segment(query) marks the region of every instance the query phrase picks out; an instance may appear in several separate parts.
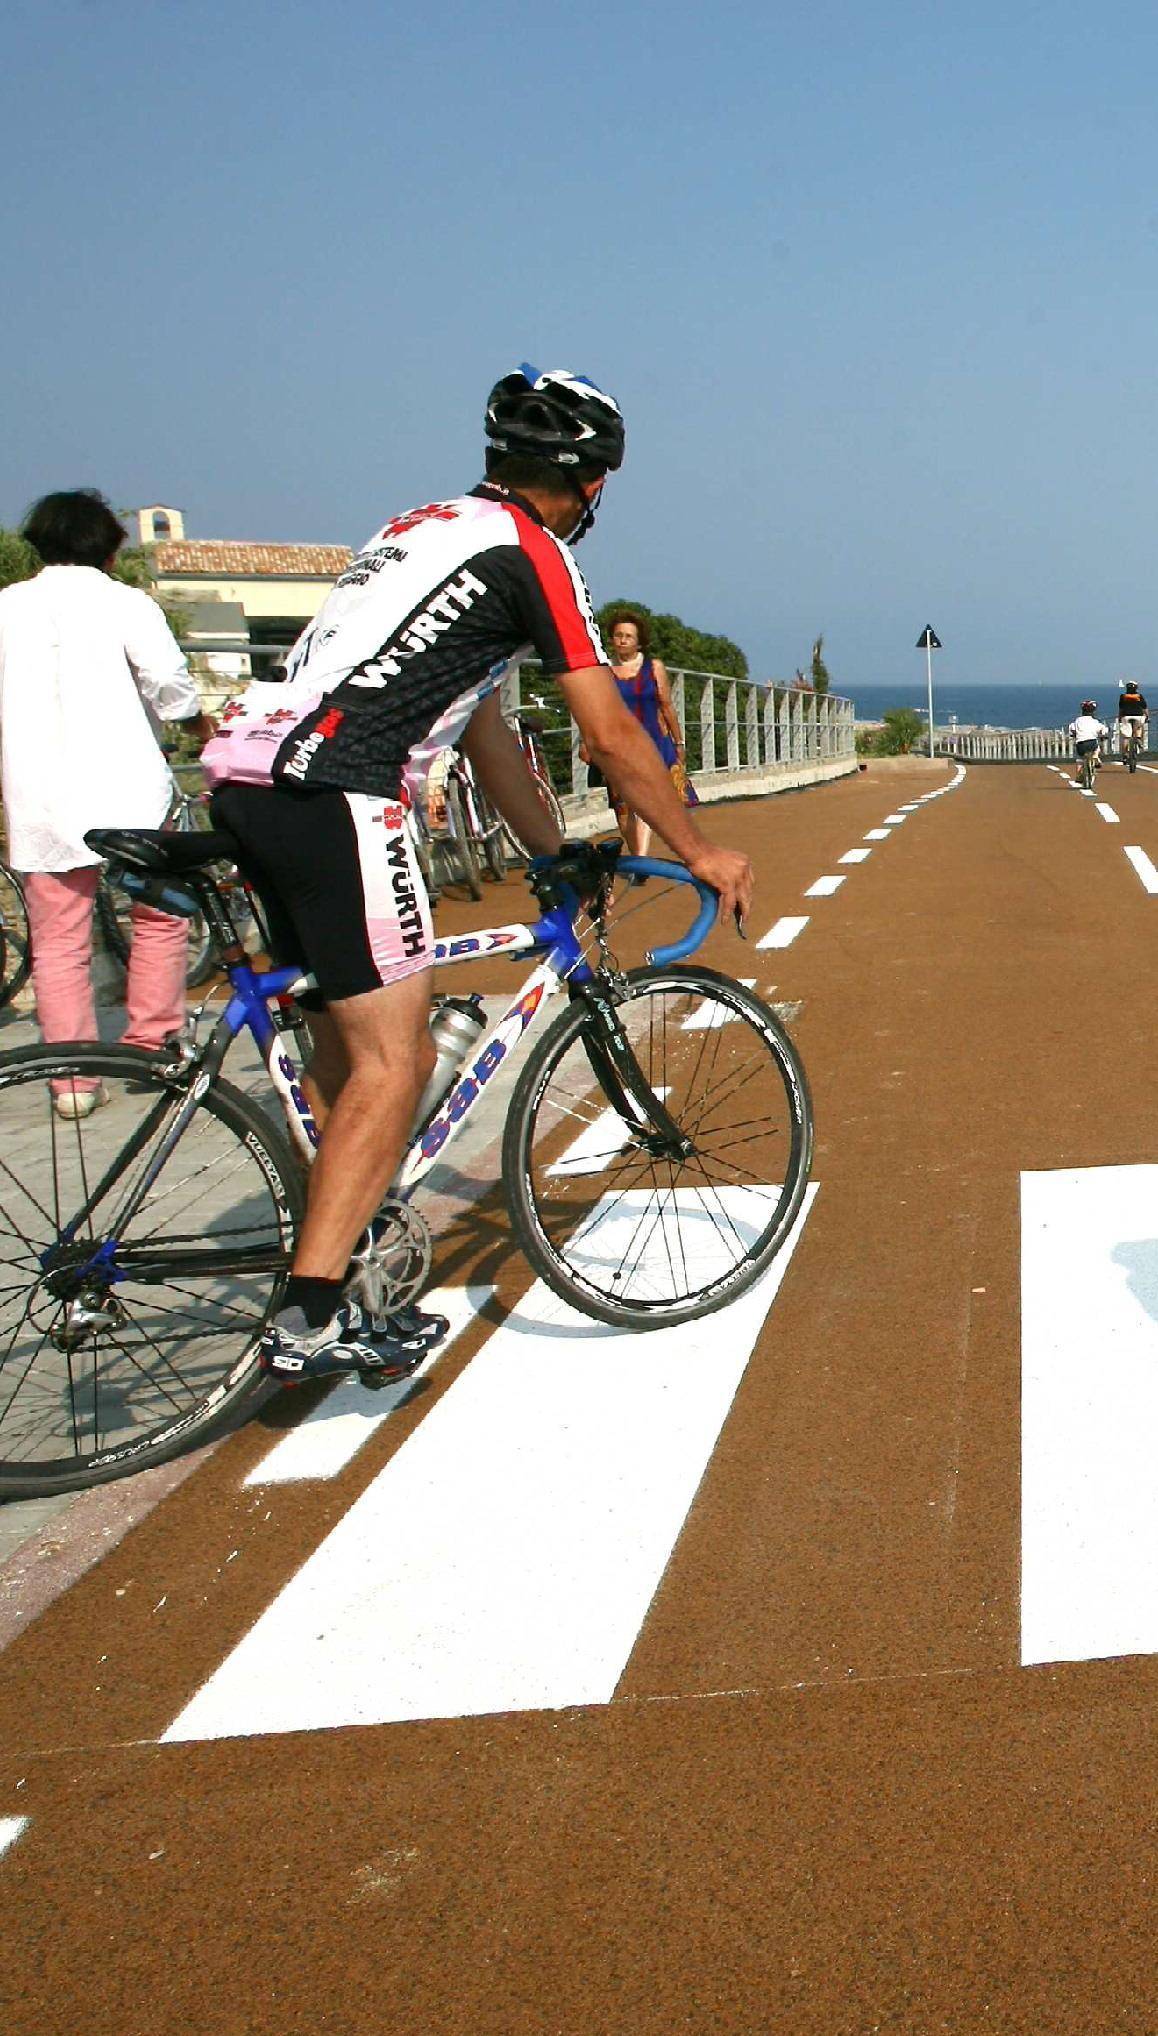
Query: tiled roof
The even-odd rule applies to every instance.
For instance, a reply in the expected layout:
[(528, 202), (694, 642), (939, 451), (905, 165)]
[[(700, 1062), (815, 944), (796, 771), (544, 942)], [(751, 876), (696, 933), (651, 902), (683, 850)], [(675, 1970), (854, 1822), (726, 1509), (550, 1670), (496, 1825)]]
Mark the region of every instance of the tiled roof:
[(155, 562), (158, 573), (168, 576), (207, 575), (230, 578), (262, 577), (266, 578), (309, 577), (335, 579), (349, 563), (353, 554), (346, 546), (278, 544), (208, 540), (164, 541), (156, 546)]

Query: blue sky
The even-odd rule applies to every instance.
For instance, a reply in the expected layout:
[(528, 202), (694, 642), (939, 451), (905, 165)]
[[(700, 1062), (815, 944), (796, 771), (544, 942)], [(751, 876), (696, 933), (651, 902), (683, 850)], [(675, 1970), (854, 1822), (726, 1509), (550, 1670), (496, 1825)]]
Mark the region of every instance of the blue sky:
[(618, 396), (628, 417), (628, 461), (581, 556), (597, 600), (626, 593), (738, 638), (761, 676), (788, 676), (823, 629), (836, 685), (921, 676), (915, 637), (930, 618), (944, 641), (943, 677), (1105, 682), (1126, 670), (1158, 684), (1154, 565), (1158, 502), (1158, 12), (1149, 6), (850, 4), (611, 5), (299, 4), (299, 0), (8, 0), (0, 106), (5, 141), (2, 522), (48, 487), (98, 484), (119, 504), (161, 499), (185, 508), (190, 535), (360, 542), (388, 512), (469, 485), (479, 472), (480, 411), (491, 380), (522, 357), (592, 373)]

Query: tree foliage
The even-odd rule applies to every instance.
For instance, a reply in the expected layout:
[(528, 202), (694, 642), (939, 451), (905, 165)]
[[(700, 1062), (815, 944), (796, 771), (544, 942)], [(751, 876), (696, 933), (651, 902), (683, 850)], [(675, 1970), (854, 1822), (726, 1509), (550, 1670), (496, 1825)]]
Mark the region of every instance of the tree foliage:
[(830, 675), (823, 656), (823, 637), (821, 633), (815, 641), (812, 648), (810, 668), (810, 679), (813, 692), (820, 696), (827, 695), (830, 687)]
[(0, 588), (31, 578), (40, 570), (40, 559), (31, 546), (19, 533), (5, 529), (0, 529)]
[(605, 643), (609, 646), (611, 626), (618, 611), (629, 610), (646, 619), (650, 628), (650, 651), (664, 663), (678, 669), (715, 673), (742, 679), (748, 676), (748, 661), (742, 649), (726, 636), (701, 631), (674, 615), (654, 612), (643, 602), (623, 599), (606, 603), (598, 610), (596, 618)]
[(860, 730), (857, 737), (857, 752), (870, 755), (891, 755), (908, 754), (916, 747), (925, 743), (927, 736), (925, 720), (913, 709), (906, 707), (886, 710), (881, 729)]

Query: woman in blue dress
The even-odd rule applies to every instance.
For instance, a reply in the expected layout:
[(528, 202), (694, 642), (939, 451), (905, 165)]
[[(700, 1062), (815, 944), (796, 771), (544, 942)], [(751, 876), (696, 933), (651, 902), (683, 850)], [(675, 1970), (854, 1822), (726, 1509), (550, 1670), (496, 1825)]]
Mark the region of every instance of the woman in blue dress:
[[(663, 663), (649, 654), (649, 632), (646, 619), (630, 611), (619, 611), (610, 628), (612, 669), (624, 703), (650, 736), (669, 771), (675, 788), (686, 806), (693, 807), (699, 802), (686, 770), (685, 744)], [(618, 824), (630, 854), (647, 855), (652, 830), (616, 794), (613, 786), (608, 787)]]

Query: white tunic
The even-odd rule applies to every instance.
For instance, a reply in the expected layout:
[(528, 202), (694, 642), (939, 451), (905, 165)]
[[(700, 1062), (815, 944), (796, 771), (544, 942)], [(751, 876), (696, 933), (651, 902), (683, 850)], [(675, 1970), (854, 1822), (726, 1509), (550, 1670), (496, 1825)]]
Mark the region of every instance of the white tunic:
[(34, 578), (0, 591), (0, 788), (7, 827), (9, 863), (19, 871), (63, 871), (99, 861), (83, 840), (86, 830), (97, 827), (158, 827), (165, 818), (174, 792), (171, 775), (156, 738), (156, 719), (185, 720), (201, 712), (196, 687), (160, 607), (146, 594), (87, 566), (47, 566)]

